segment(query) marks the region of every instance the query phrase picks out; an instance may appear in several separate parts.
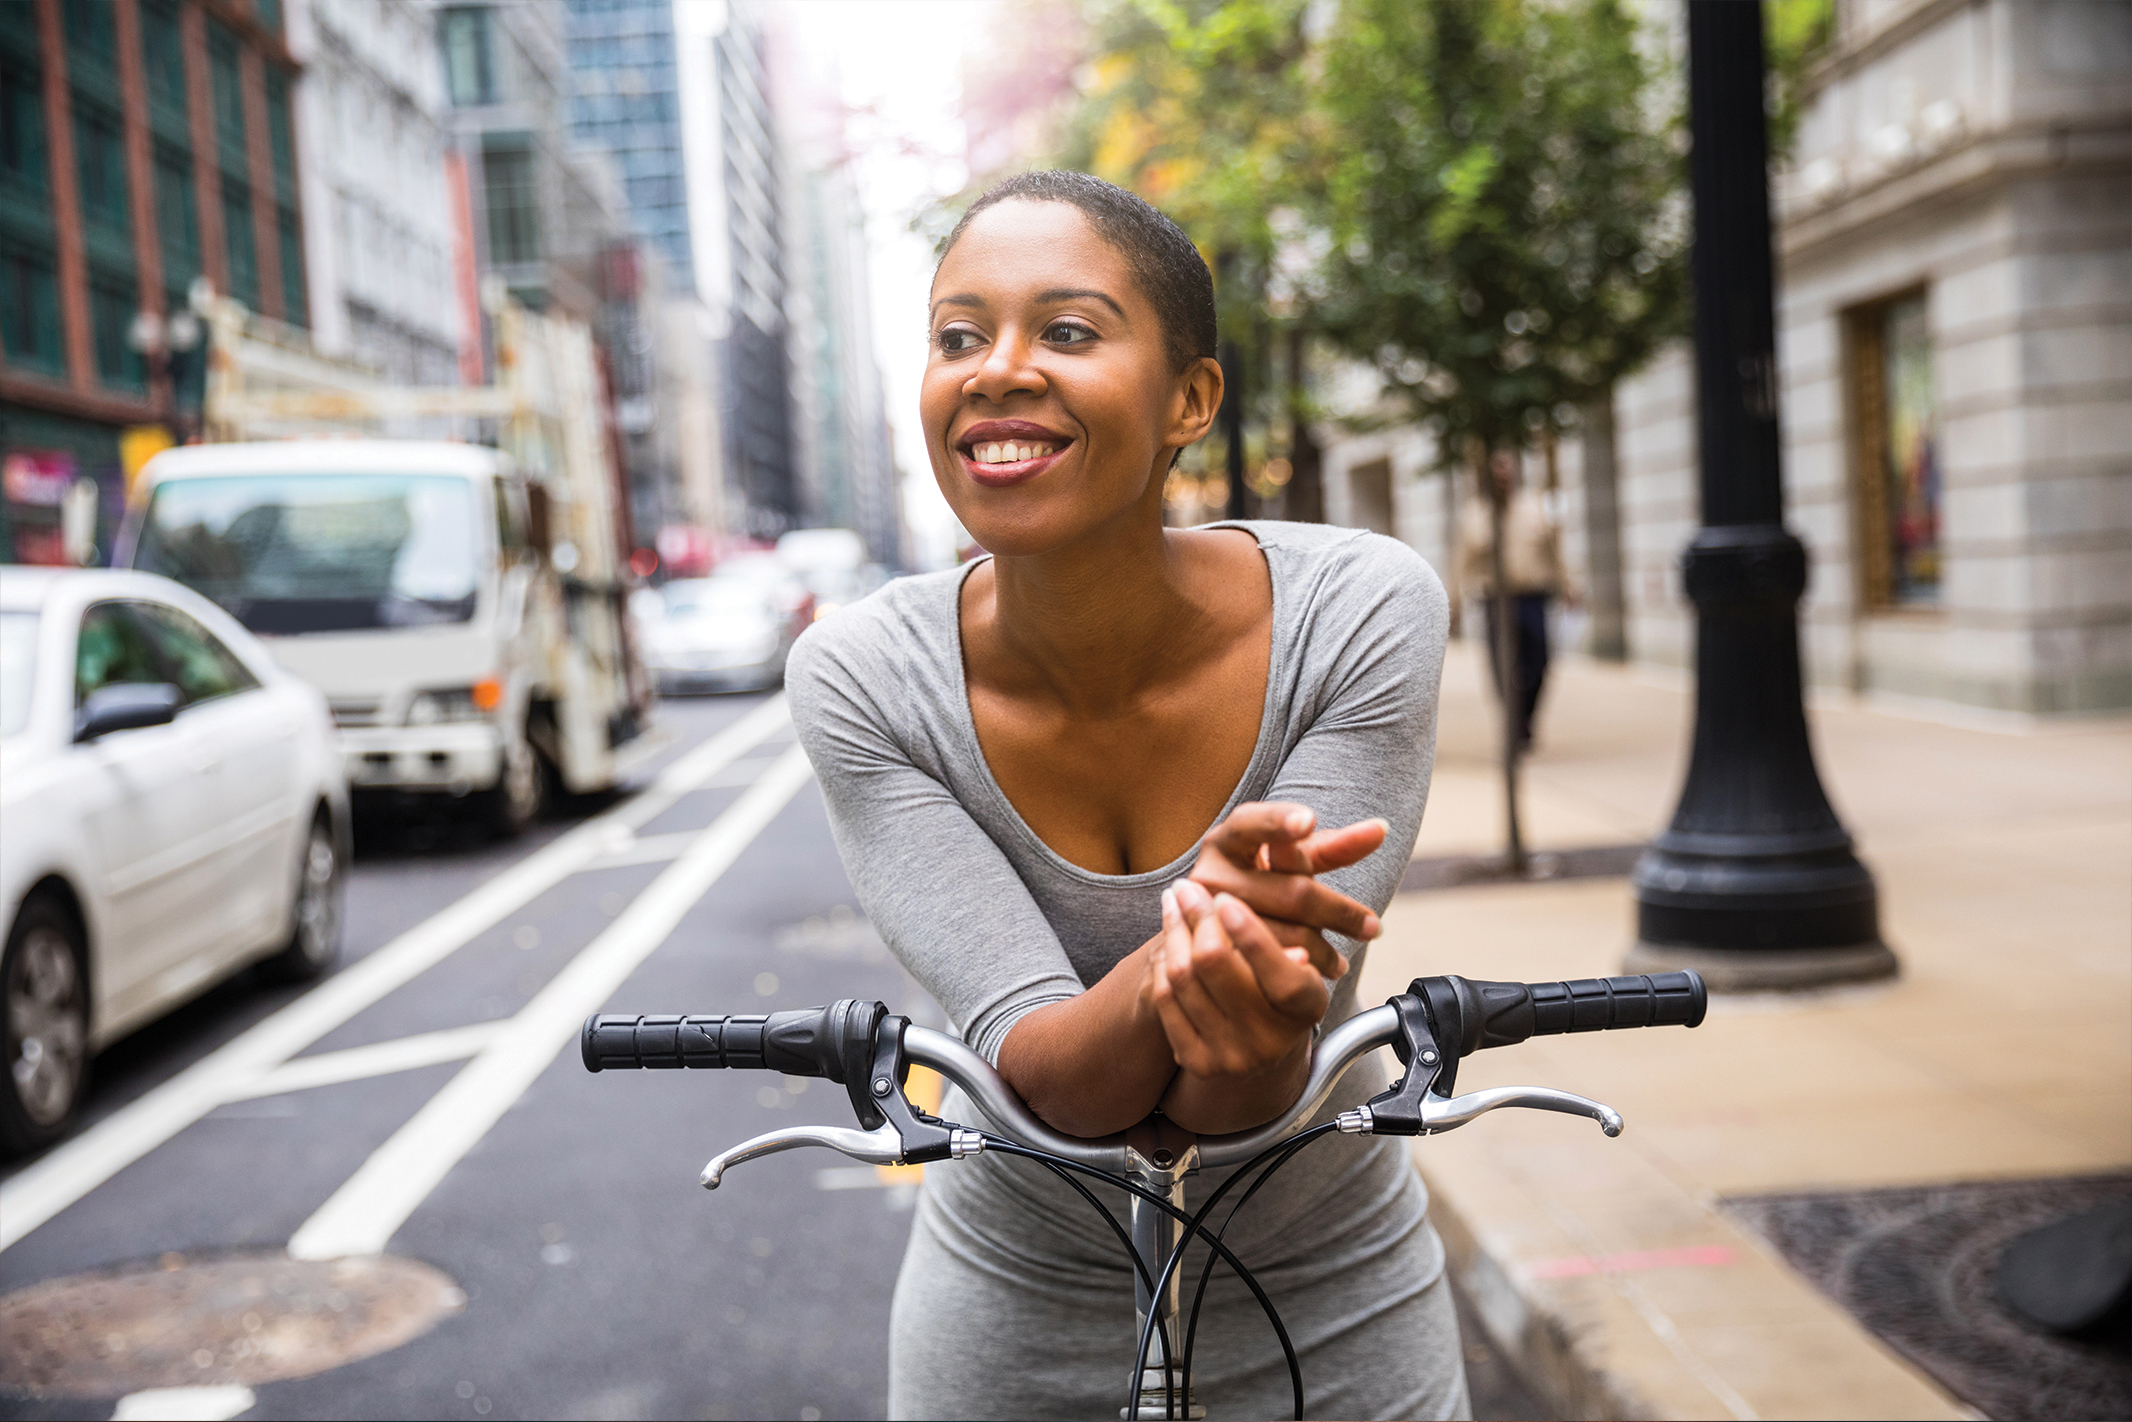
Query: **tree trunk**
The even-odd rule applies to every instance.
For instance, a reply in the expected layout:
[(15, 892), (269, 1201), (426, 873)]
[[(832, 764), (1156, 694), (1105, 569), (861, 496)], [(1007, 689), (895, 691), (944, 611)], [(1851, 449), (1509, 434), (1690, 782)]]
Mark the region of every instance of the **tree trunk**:
[(1581, 440), (1587, 550), (1589, 627), (1588, 650), (1595, 657), (1618, 662), (1628, 659), (1618, 486), (1617, 447), (1612, 390), (1582, 408)]
[(1291, 426), (1291, 473), (1284, 504), (1285, 517), (1290, 520), (1317, 523), (1325, 521), (1322, 454), (1310, 427), (1305, 389), (1306, 335), (1299, 326), (1288, 332), (1288, 392)]
[(1501, 761), (1506, 821), (1505, 861), (1512, 875), (1522, 877), (1528, 869), (1519, 813), (1519, 761), (1518, 708), (1522, 695), (1513, 599), (1508, 588), (1504, 542), (1509, 494), (1492, 472), (1492, 450), (1482, 449), (1479, 482), (1491, 508), (1491, 581), (1492, 637), (1502, 732)]

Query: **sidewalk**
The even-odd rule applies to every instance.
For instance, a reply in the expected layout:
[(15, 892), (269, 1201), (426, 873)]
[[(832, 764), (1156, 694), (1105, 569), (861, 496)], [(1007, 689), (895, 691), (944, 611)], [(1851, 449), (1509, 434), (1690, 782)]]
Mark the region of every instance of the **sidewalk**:
[[(1880, 884), (1884, 934), (1904, 965), (1897, 981), (1803, 996), (1718, 999), (1702, 1028), (1557, 1038), (1475, 1058), (1460, 1072), (1461, 1089), (1523, 1081), (1577, 1090), (1621, 1109), (1629, 1128), (1617, 1141), (1572, 1118), (1508, 1111), (1416, 1148), (1457, 1274), (1495, 1336), (1554, 1408), (1575, 1417), (1962, 1417), (1976, 1415), (1874, 1336), (1717, 1207), (1727, 1196), (2094, 1174), (2132, 1167), (2132, 724), (2121, 720), (1999, 731), (1920, 720), (1845, 700), (1819, 702), (1811, 715), (1823, 780)], [(1643, 840), (1665, 824), (1681, 782), (1693, 705), (1688, 681), (1569, 660), (1552, 677), (1522, 798), (1528, 844), (1547, 851)], [(1617, 973), (1633, 931), (1633, 901), (1625, 878), (1459, 888), (1400, 896), (1370, 957), (1363, 1001), (1381, 1000), (1423, 972), (1538, 981)], [(1455, 646), (1446, 674), (1436, 773), (1417, 857), (1499, 852), (1502, 820), (1491, 706), (1471, 644)]]

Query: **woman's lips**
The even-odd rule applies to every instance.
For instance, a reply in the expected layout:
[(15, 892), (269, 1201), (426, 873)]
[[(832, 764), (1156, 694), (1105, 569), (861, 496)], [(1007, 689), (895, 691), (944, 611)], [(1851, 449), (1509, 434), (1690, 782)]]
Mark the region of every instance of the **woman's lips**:
[(1023, 438), (977, 441), (959, 452), (966, 471), (976, 482), (989, 487), (1005, 487), (1025, 482), (1049, 468), (1070, 446), (1069, 440)]

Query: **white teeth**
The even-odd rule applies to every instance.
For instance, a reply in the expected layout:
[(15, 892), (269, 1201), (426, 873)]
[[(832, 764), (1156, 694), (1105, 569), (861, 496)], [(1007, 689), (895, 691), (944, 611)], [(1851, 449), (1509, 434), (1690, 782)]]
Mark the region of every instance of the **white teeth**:
[(1056, 447), (1049, 444), (1021, 444), (1014, 442), (990, 442), (977, 445), (972, 449), (972, 456), (976, 462), (990, 464), (1017, 462), (1046, 457), (1056, 452)]

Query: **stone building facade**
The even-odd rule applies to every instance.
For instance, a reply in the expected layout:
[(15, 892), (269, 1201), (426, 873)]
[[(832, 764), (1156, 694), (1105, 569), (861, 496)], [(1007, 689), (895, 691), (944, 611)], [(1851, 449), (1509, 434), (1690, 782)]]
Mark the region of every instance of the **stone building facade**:
[[(1835, 39), (1805, 78), (1795, 153), (1776, 181), (1779, 334), (1787, 519), (1813, 557), (1801, 628), (1812, 683), (1998, 711), (2060, 713), (2132, 707), (2132, 6), (2109, 0), (1839, 0)], [(1628, 657), (1682, 667), (1693, 655), (1693, 612), (1680, 587), (1677, 560), (1698, 522), (1692, 353), (1676, 345), (1615, 391), (1614, 485), (1586, 478), (1588, 440), (1572, 438), (1551, 455), (1567, 554), (1597, 604), (1618, 594)], [(1329, 518), (1387, 524), (1435, 561), (1444, 555), (1445, 479), (1424, 436), (1394, 430), (1333, 439), (1327, 458)], [(1534, 453), (1530, 476), (1546, 480), (1549, 457)]]

